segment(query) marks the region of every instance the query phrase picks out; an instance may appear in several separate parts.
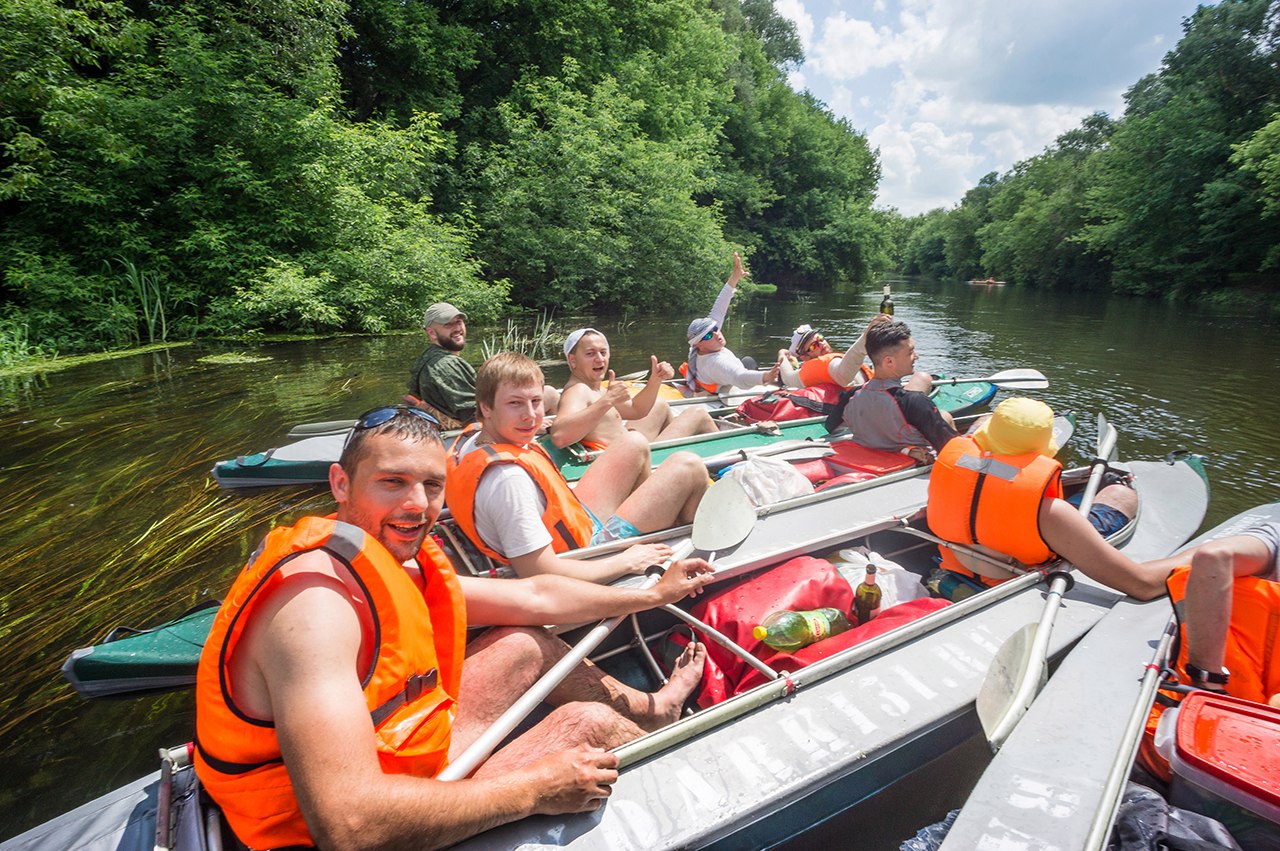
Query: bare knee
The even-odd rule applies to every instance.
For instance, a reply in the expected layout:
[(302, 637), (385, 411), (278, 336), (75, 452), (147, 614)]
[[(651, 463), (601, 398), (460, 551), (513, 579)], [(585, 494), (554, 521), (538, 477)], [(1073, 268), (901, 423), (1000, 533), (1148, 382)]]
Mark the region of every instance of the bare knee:
[(584, 744), (605, 748), (612, 748), (637, 736), (641, 731), (612, 708), (601, 703), (586, 701), (577, 701), (557, 707), (543, 723), (548, 725), (553, 736), (568, 746)]
[(1094, 502), (1100, 505), (1107, 505), (1121, 512), (1127, 518), (1132, 518), (1137, 514), (1138, 506), (1138, 498), (1136, 492), (1131, 488), (1124, 485), (1116, 484), (1101, 489), (1096, 495)]
[(691, 452), (682, 451), (673, 454), (663, 462), (662, 468), (668, 468), (686, 482), (689, 490), (705, 490), (708, 483), (708, 472), (702, 458)]
[(529, 627), (491, 627), (469, 646), (469, 655), (483, 651), (500, 657), (511, 671), (540, 671), (548, 659), (558, 658), (562, 653), (563, 643), (546, 629)]

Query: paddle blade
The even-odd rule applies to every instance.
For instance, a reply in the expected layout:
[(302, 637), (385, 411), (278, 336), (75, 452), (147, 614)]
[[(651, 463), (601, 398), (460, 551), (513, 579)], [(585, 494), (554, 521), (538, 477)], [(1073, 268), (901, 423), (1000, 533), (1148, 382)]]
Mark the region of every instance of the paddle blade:
[(693, 523), (692, 541), (696, 549), (703, 552), (719, 551), (735, 546), (746, 538), (755, 525), (756, 511), (747, 494), (738, 481), (729, 476), (719, 480), (709, 487), (698, 506)]
[(1025, 390), (1046, 389), (1049, 385), (1047, 378), (1041, 373), (1034, 369), (1025, 368), (1002, 371), (990, 376), (988, 382), (998, 387)]
[[(1034, 641), (1038, 623), (1027, 623), (1002, 644), (993, 660), (977, 696), (976, 709), (985, 734), (993, 752), (998, 751), (1010, 732), (1029, 707), (1030, 701), (1018, 700), (1021, 686), (1034, 662)], [(1045, 666), (1039, 665), (1039, 683), (1031, 693), (1031, 699), (1038, 693), (1046, 681)]]
[(1099, 413), (1097, 421), (1097, 457), (1108, 461), (1115, 460), (1117, 437), (1117, 430), (1108, 422), (1103, 414)]

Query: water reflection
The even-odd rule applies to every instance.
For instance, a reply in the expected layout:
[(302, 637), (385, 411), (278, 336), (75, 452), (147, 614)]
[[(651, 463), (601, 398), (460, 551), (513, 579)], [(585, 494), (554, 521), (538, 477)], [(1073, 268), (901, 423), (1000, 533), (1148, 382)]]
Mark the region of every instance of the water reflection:
[[(279, 444), (296, 423), (352, 417), (362, 410), (398, 398), (423, 341), (419, 334), (253, 346), (204, 344), (110, 361), (0, 384), (0, 483), (6, 498), (0, 509), (0, 529), (8, 555), (0, 604), (0, 763), (8, 782), (0, 792), (0, 839), (155, 768), (155, 748), (187, 740), (191, 732), (189, 694), (88, 703), (74, 696), (57, 672), (71, 649), (93, 642), (118, 623), (147, 626), (209, 596), (219, 596), (266, 529), (304, 514), (330, 510), (323, 488), (225, 493), (206, 478), (214, 461)], [(1275, 463), (1280, 456), (1280, 401), (1269, 391), (1280, 371), (1280, 346), (1266, 323), (1251, 317), (1189, 315), (1181, 308), (1142, 301), (915, 282), (893, 285), (897, 317), (911, 324), (924, 369), (967, 377), (1019, 366), (1044, 371), (1052, 387), (1035, 395), (1082, 418), (1069, 460), (1087, 461), (1098, 410), (1119, 428), (1121, 457), (1158, 457), (1177, 447), (1206, 454), (1213, 490), (1208, 525), (1280, 495)], [(799, 323), (812, 323), (839, 349), (854, 341), (879, 304), (880, 289), (854, 293), (789, 293), (734, 306), (724, 330), (734, 351), (767, 362)], [(678, 365), (687, 349), (684, 334), (690, 315), (664, 317), (560, 317), (562, 329), (591, 323), (609, 334), (618, 373), (646, 367), (651, 350)], [(228, 350), (266, 358), (254, 363), (220, 363), (201, 359)], [(548, 380), (563, 384), (568, 369), (556, 361), (547, 366)], [(477, 358), (483, 329), (473, 329), (468, 354)]]

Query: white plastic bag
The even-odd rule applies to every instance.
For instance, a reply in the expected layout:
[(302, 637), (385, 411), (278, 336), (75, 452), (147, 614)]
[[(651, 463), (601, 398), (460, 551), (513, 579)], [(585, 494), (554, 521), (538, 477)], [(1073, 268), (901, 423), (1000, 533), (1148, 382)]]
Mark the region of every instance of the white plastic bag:
[(838, 554), (839, 561), (835, 565), (838, 572), (854, 589), (865, 580), (867, 563), (876, 564), (876, 583), (881, 586), (881, 610), (902, 603), (928, 596), (928, 591), (916, 574), (862, 546), (840, 550)]
[(813, 493), (814, 488), (807, 478), (786, 461), (770, 456), (752, 456), (733, 465), (724, 475), (738, 480), (754, 506), (758, 507)]

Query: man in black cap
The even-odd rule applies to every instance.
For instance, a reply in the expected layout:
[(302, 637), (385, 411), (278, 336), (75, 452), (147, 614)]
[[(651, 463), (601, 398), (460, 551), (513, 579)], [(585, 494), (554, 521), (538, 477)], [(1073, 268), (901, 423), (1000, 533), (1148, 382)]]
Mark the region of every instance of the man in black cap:
[(428, 307), (423, 318), (423, 327), (431, 343), (419, 357), (412, 371), (409, 383), (409, 392), (423, 402), (441, 421), (445, 428), (456, 428), (475, 419), (475, 368), (458, 354), (464, 349), (466, 340), (466, 314), (449, 303), (439, 302)]

